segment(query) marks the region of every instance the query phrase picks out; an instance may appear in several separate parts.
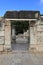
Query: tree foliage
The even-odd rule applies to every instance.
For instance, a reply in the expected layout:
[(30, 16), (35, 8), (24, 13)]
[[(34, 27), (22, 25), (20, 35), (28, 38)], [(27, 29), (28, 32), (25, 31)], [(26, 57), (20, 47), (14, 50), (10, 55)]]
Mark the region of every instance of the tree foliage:
[(25, 31), (29, 28), (29, 23), (26, 21), (12, 21), (12, 23), (10, 24), (14, 25), (17, 35), (19, 33), (23, 33)]

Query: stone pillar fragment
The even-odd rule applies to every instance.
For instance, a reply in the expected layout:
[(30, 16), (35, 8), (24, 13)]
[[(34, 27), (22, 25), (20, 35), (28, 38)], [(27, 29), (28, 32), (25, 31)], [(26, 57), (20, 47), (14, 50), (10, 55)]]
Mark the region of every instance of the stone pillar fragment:
[(11, 22), (6, 20), (5, 21), (5, 41), (4, 50), (8, 50), (11, 49)]
[(15, 36), (15, 29), (13, 25), (12, 27), (12, 39), (15, 39), (16, 34)]
[(30, 22), (30, 49), (32, 50), (36, 50), (36, 43), (37, 45), (36, 41), (37, 43), (36, 34), (36, 28), (35, 23), (33, 26)]

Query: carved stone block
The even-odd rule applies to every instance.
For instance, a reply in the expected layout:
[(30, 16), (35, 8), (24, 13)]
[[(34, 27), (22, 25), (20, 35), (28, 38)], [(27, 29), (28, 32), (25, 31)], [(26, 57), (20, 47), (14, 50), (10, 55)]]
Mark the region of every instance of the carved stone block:
[(3, 51), (3, 45), (0, 45), (0, 51)]
[(0, 37), (0, 44), (4, 44), (4, 37)]
[(5, 36), (5, 31), (0, 31), (0, 36)]

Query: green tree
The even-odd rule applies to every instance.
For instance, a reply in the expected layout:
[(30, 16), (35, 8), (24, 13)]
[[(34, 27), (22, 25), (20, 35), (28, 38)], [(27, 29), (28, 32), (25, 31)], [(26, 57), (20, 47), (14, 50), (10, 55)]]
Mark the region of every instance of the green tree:
[(29, 28), (29, 24), (28, 21), (19, 21), (21, 22), (17, 21), (11, 21), (12, 23), (10, 24), (15, 26), (16, 33), (18, 34), (19, 33), (23, 33), (23, 31), (25, 31)]

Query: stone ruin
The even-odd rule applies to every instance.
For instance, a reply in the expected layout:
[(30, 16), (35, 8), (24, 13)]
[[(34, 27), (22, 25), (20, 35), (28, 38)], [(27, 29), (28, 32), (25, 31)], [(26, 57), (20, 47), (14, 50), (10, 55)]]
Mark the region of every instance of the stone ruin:
[(34, 50), (39, 52), (43, 52), (43, 15), (40, 14), (40, 11), (7, 11), (3, 17), (0, 17), (0, 51), (11, 50), (11, 21), (9, 20), (20, 21), (28, 21), (29, 23), (30, 29), (29, 27), (30, 39), (30, 43), (29, 50), (33, 50), (32, 51)]

